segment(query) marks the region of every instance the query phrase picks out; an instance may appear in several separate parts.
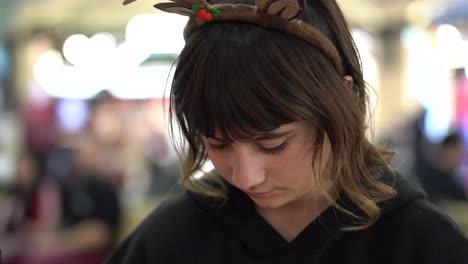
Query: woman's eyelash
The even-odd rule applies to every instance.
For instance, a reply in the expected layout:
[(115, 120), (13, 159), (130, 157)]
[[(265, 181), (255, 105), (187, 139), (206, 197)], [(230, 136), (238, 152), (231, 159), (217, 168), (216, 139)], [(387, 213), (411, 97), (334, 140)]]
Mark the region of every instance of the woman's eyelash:
[(266, 154), (272, 155), (281, 153), (287, 147), (288, 143), (287, 139), (286, 141), (285, 141), (279, 145), (275, 147), (271, 148), (260, 147), (262, 151)]
[(213, 144), (208, 142), (208, 146), (210, 149), (210, 150), (214, 151), (218, 151), (223, 150), (227, 148), (229, 143), (217, 144)]
[[(260, 146), (259, 147), (262, 152), (269, 155), (273, 155), (281, 153), (287, 146), (288, 145), (288, 141), (287, 140), (277, 146), (272, 148), (268, 148)], [(228, 147), (230, 143), (216, 144), (215, 144), (208, 142), (208, 148), (213, 151), (220, 151), (224, 150)]]

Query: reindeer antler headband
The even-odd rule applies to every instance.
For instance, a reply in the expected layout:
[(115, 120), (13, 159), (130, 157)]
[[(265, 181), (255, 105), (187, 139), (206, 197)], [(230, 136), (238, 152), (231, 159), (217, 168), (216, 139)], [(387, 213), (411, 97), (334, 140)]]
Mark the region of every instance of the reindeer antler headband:
[[(173, 2), (156, 3), (154, 7), (163, 11), (174, 13), (190, 17), (190, 18), (184, 30), (184, 38), (187, 39), (196, 27), (210, 21), (234, 21), (245, 22), (258, 25), (263, 27), (275, 29), (302, 39), (306, 41), (326, 55), (333, 64), (338, 73), (343, 74), (343, 66), (338, 52), (332, 42), (322, 33), (312, 26), (296, 18), (304, 12), (305, 0), (256, 0), (256, 6), (241, 4), (219, 4), (209, 5), (206, 0), (169, 0)], [(138, 0), (124, 0), (124, 6), (136, 1)]]

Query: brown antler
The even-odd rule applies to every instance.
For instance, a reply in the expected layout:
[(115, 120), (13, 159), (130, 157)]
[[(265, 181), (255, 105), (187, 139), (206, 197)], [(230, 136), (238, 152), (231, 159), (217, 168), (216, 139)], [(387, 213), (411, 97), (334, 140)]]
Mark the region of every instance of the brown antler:
[(211, 8), (210, 7), (209, 3), (205, 0), (169, 0), (173, 2), (168, 2), (158, 3), (154, 5), (154, 7), (161, 10), (166, 12), (175, 13), (186, 16), (191, 16), (195, 14), (195, 13), (192, 8), (195, 5), (203, 5), (207, 10)]
[(154, 7), (161, 10), (166, 12), (173, 13), (186, 16), (190, 16), (194, 15), (194, 13), (192, 9), (192, 5), (183, 3), (166, 2), (164, 3), (159, 3), (154, 5)]
[(264, 11), (265, 11), (267, 6), (271, 1), (272, 0), (256, 0), (256, 5), (259, 10)]
[(305, 6), (304, 0), (257, 0), (257, 7), (261, 10), (271, 15), (279, 16), (288, 20), (291, 20), (301, 15), (304, 10), (304, 4)]
[(133, 2), (138, 1), (136, 0), (124, 0), (123, 5), (127, 5)]
[[(198, 4), (202, 4), (206, 6), (208, 6), (208, 2), (207, 4), (206, 0), (168, 0), (177, 3), (187, 4), (191, 5)], [(138, 0), (124, 0), (123, 5), (127, 5), (132, 3)]]

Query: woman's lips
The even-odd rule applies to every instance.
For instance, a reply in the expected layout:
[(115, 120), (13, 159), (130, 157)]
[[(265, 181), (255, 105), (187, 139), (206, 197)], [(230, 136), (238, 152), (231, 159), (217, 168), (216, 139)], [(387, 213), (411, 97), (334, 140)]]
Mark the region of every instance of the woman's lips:
[(267, 192), (247, 192), (248, 195), (252, 197), (259, 198), (265, 198), (271, 196), (272, 192), (273, 191), (269, 191)]

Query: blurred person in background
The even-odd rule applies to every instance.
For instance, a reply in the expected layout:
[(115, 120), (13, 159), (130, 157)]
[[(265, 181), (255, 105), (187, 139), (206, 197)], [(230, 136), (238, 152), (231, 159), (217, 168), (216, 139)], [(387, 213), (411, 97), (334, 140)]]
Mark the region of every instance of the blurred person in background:
[[(388, 166), (394, 152), (376, 145), (366, 137), (369, 90), (365, 83), (359, 57), (347, 23), (336, 1), (328, 0), (246, 1), (242, 0), (216, 1), (181, 0), (174, 2), (155, 4), (160, 10), (191, 16), (184, 31), (185, 45), (178, 59), (170, 94), (174, 132), (180, 132), (185, 141), (179, 140), (174, 133), (183, 166), (182, 184), (186, 191), (160, 205), (112, 254), (105, 262), (110, 264), (157, 263), (279, 263), (357, 263), (361, 264), (468, 263), (468, 240), (452, 221), (425, 199), (425, 194)], [(202, 171), (209, 160), (215, 166), (212, 172)]]
[(151, 195), (157, 197), (172, 194), (177, 191), (179, 191), (177, 182), (180, 177), (180, 167), (178, 166), (177, 159), (173, 159), (170, 154), (169, 145), (166, 137), (161, 131), (153, 130), (149, 138), (146, 148), (146, 154), (148, 162), (148, 166), (152, 175), (151, 179)]
[(430, 201), (439, 206), (444, 207), (444, 202), (450, 200), (466, 201), (467, 197), (463, 182), (464, 175), (463, 166), (463, 161), (465, 157), (464, 145), (462, 136), (458, 131), (454, 130), (450, 132), (439, 142), (434, 142), (430, 140), (425, 129), (425, 118), (427, 112), (423, 109), (410, 119), (391, 131), (387, 139), (396, 148), (398, 155), (396, 155), (392, 161), (392, 165), (416, 184), (420, 185), (425, 191)]
[(39, 161), (29, 151), (24, 151), (19, 156), (17, 161), (16, 178), (16, 182), (11, 193), (8, 197), (0, 206), (0, 247), (2, 250), (5, 263), (20, 263), (21, 256), (23, 256), (27, 250), (31, 238), (38, 234), (55, 229), (60, 219), (61, 207), (61, 202), (59, 186), (53, 181), (41, 175), (39, 167)]
[(60, 194), (61, 201), (59, 222), (53, 228), (39, 229), (32, 233), (27, 233), (27, 242), (23, 248), (19, 257), (15, 260), (14, 264), (95, 264), (102, 263), (105, 257), (116, 242), (120, 219), (120, 204), (118, 194), (105, 173), (105, 165), (99, 147), (99, 143), (91, 137), (87, 137), (78, 144), (73, 157), (73, 170), (70, 176), (65, 178), (60, 184)]
[(431, 150), (423, 156), (424, 162), (420, 162), (417, 172), (422, 185), (428, 195), (429, 200), (440, 205), (445, 200), (467, 200), (467, 194), (463, 187), (459, 177), (460, 167), (464, 158), (464, 147), (463, 140), (460, 134), (453, 132), (446, 136), (441, 142), (430, 148), (426, 146), (426, 150)]
[(51, 98), (36, 90), (34, 90), (26, 102), (22, 107), (21, 118), (24, 128), (24, 138), (26, 147), (30, 153), (34, 156), (38, 164), (39, 174), (44, 175), (45, 173), (47, 160), (49, 152), (55, 147), (56, 131), (56, 122), (54, 116), (55, 112), (56, 100)]

